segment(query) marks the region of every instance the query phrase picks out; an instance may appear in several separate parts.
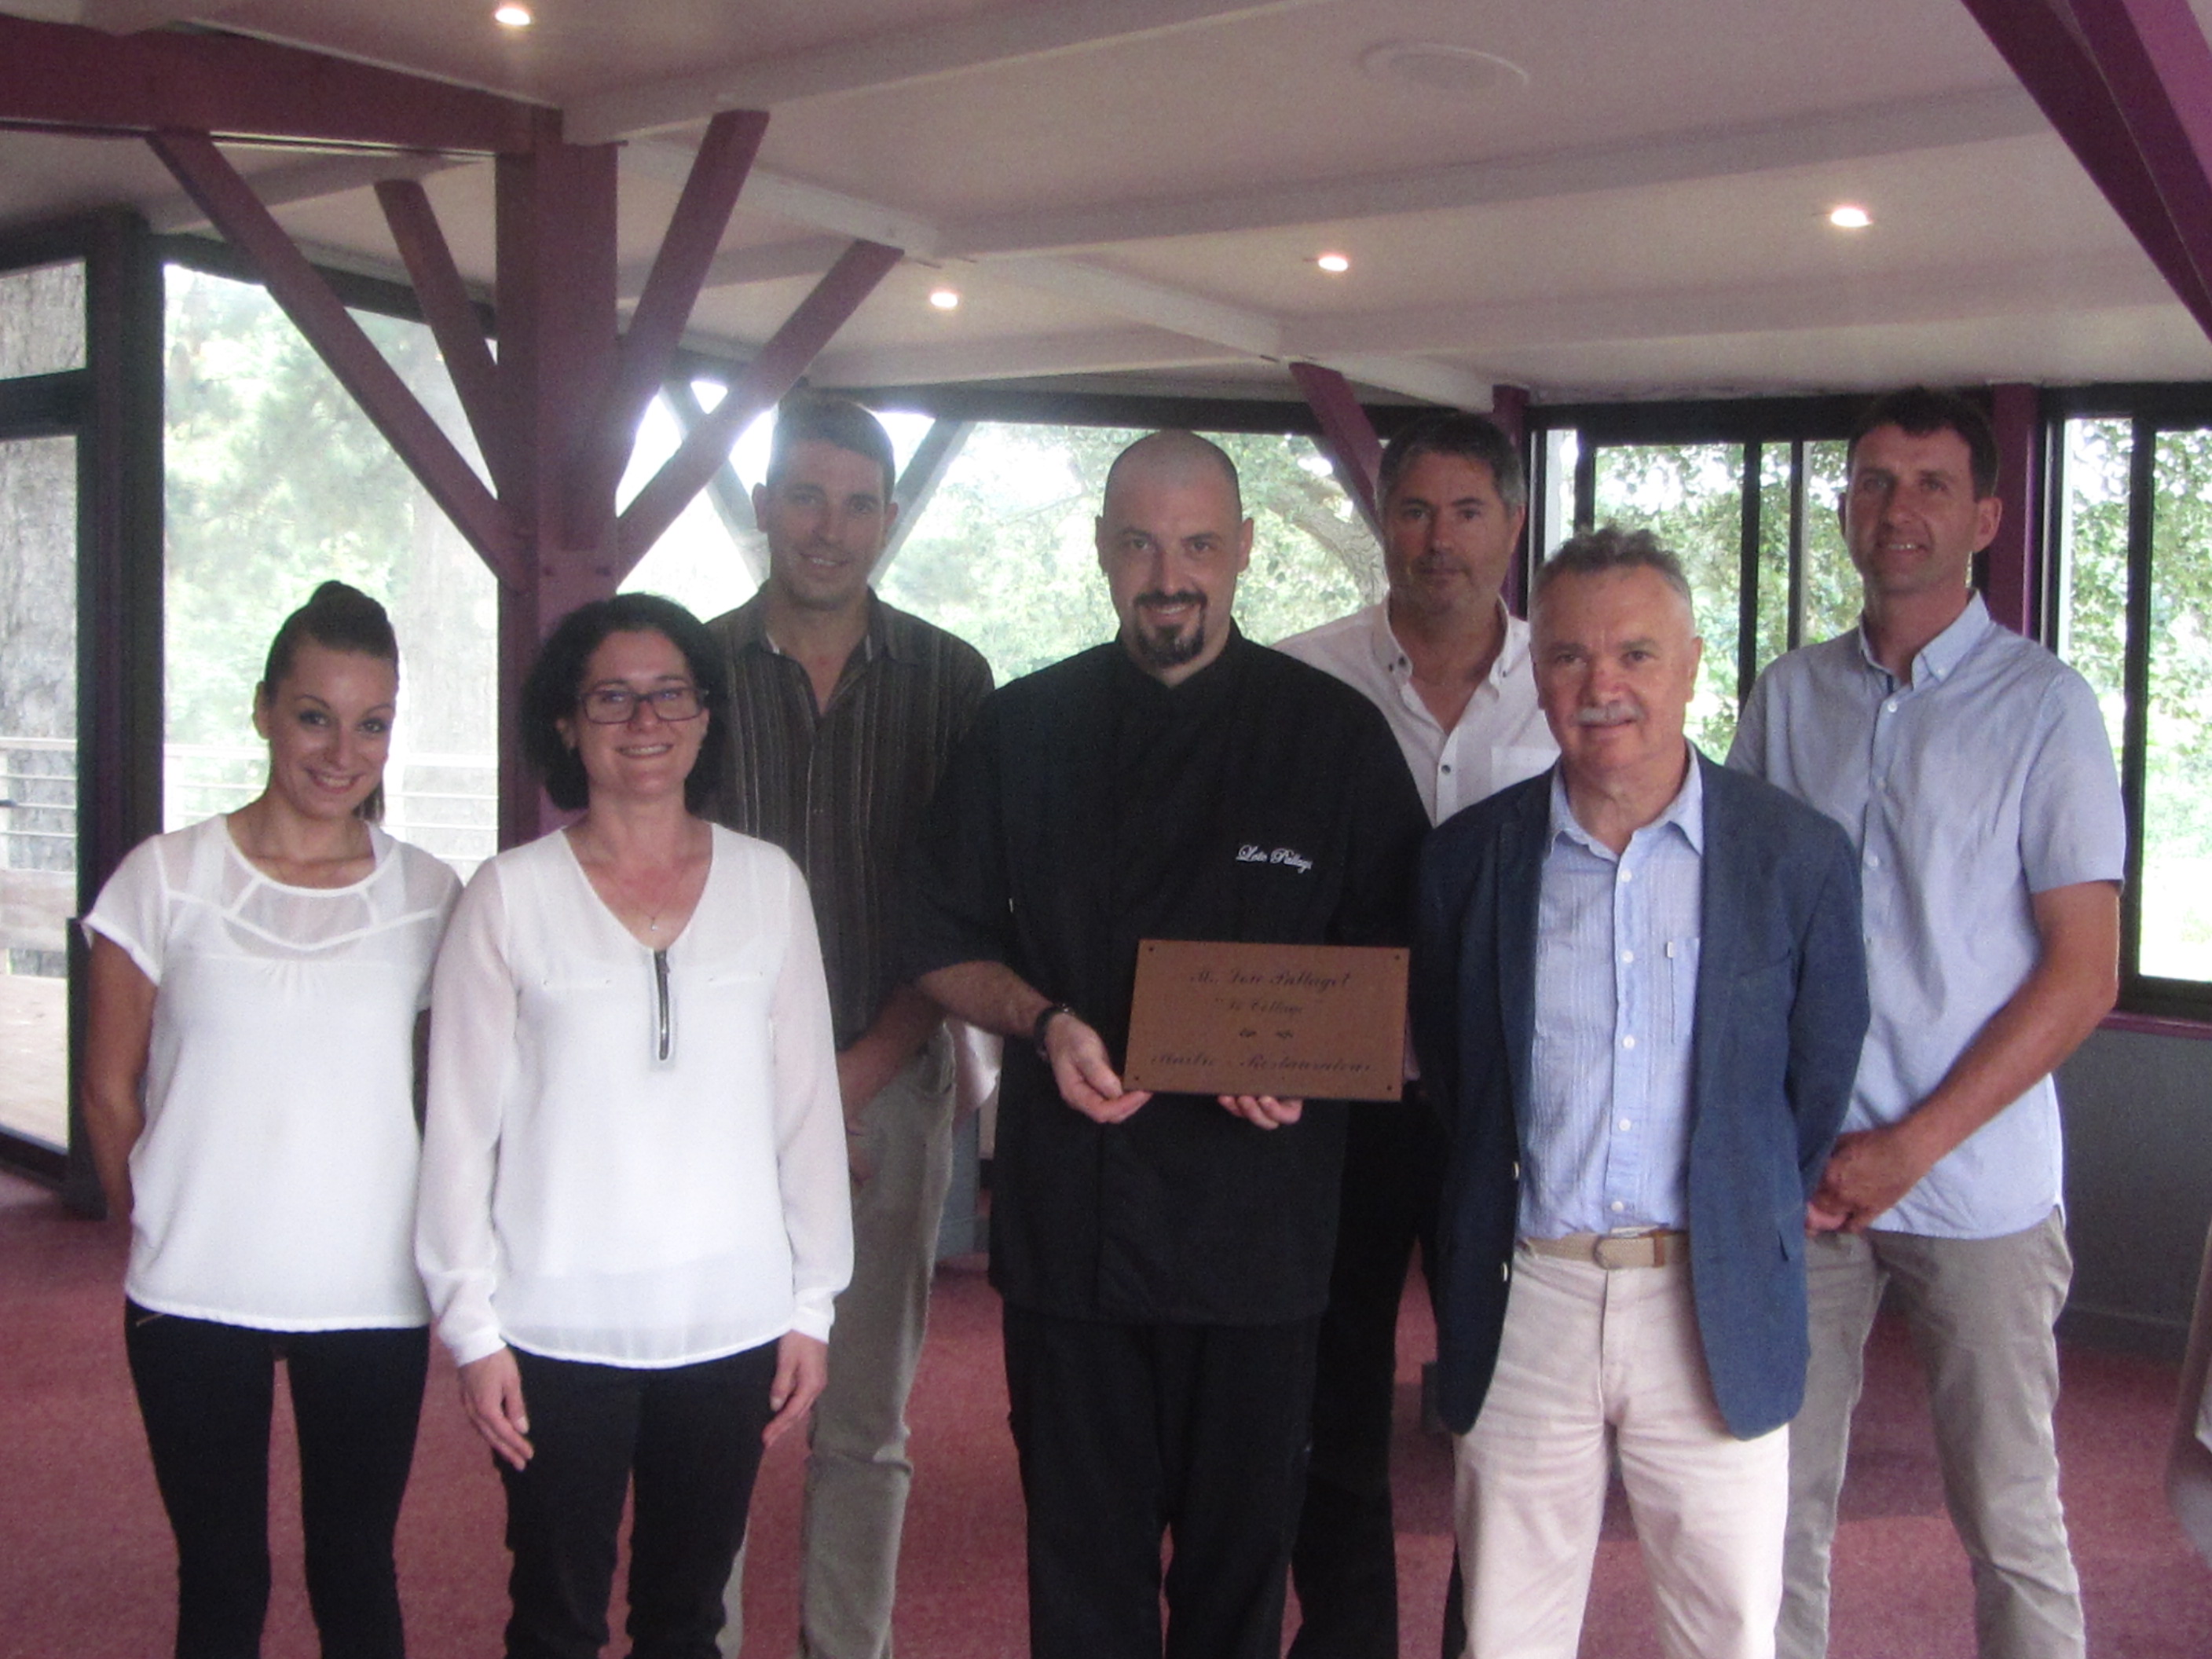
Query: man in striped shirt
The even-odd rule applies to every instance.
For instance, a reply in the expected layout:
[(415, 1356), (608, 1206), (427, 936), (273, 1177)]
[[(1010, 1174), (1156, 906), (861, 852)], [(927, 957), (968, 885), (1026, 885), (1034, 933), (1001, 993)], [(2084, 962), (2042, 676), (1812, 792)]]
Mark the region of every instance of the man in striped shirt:
[[(803, 1526), (800, 1654), (813, 1659), (882, 1659), (888, 1655), (899, 1544), (911, 1473), (903, 1414), (923, 1339), (939, 1222), (951, 1170), (952, 1069), (939, 1008), (891, 974), (886, 934), (895, 872), (951, 750), (991, 688), (990, 669), (971, 646), (878, 599), (868, 583), (896, 518), (892, 447), (881, 423), (857, 403), (816, 397), (788, 399), (779, 416), (767, 478), (752, 497), (768, 544), (769, 574), (756, 598), (708, 625), (727, 650), (733, 683), (723, 783), (710, 815), (732, 828), (781, 846), (805, 872), (817, 917), (830, 988), (853, 1180), (854, 1279), (836, 1302), (827, 1389), (814, 1409)], [(729, 1585), (721, 1651), (734, 1656), (742, 1643), (741, 1562)]]

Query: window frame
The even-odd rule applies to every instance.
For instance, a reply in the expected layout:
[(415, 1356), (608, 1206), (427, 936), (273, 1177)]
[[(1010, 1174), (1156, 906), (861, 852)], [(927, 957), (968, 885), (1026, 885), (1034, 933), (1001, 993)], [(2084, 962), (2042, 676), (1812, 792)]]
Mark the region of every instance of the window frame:
[(2040, 642), (2057, 652), (2064, 578), (2061, 552), (2067, 495), (2065, 426), (2072, 420), (2127, 421), (2131, 428), (2125, 566), (2126, 593), (2122, 666), (2123, 723), (2118, 761), (2126, 823), (2126, 851), (2121, 906), (2120, 991), (2115, 1024), (2128, 1028), (2212, 1038), (2212, 980), (2199, 981), (2147, 974), (2140, 969), (2145, 847), (2143, 806), (2148, 772), (2156, 441), (2160, 432), (2212, 426), (2212, 383), (2113, 384), (2046, 391), (2040, 399), (2045, 460), (2044, 560), (2037, 592)]

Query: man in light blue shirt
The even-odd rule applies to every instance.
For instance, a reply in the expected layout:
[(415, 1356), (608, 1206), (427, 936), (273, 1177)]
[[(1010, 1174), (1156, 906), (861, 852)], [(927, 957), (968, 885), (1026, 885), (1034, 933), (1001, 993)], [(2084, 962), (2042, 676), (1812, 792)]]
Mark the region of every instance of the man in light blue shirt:
[(1413, 984), (1414, 1034), (1425, 1078), (1451, 1139), (1439, 1223), (1439, 1408), (1457, 1437), (1455, 1511), (1473, 1659), (1571, 1659), (1576, 1651), (1612, 1457), (1616, 1453), (1650, 1571), (1668, 1659), (1768, 1659), (1773, 1651), (1788, 1488), (1786, 1425), (1800, 1403), (1806, 1363), (1803, 1212), (1845, 1107), (1868, 1014), (1850, 842), (1832, 823), (1776, 789), (1717, 768), (1689, 748), (1682, 727), (1701, 650), (1680, 564), (1646, 534), (1606, 530), (1571, 539), (1537, 576), (1533, 657), (1543, 709), (1561, 750), (1557, 770), (1503, 790), (1437, 828), (1423, 854)]
[(1917, 389), (1881, 398), (1859, 422), (1842, 508), (1844, 536), (1866, 594), (1857, 629), (1781, 659), (1762, 676), (1746, 708), (1729, 762), (1819, 807), (1846, 829), (1860, 856), (1873, 1019), (1848, 1120), (1809, 1210), (1813, 1335), (1806, 1408), (1792, 1429), (1789, 1578), (1779, 1634), (1784, 1659), (1819, 1659), (1827, 1647), (1829, 1557), (1864, 1343), (1885, 1285), (1895, 1294), (1928, 1371), (1948, 1504), (1972, 1565), (1980, 1652), (1987, 1659), (2069, 1659), (2084, 1652), (2081, 1600), (2059, 1502), (2051, 1414), (2058, 1383), (2054, 1327), (2071, 1274), (2062, 1218), (2060, 1121), (2051, 1074), (2113, 1005), (2124, 834), (2111, 749), (2094, 695), (2081, 677), (2038, 646), (1997, 626), (1970, 586), (1971, 562), (1998, 526), (1996, 444), (1980, 412), (1956, 398)]

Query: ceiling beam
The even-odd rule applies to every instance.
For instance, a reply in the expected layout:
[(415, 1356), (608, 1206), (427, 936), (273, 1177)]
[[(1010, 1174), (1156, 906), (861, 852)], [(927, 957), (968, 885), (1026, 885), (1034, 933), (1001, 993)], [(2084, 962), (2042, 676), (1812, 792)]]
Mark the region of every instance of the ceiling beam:
[(870, 91), (1108, 46), (1170, 32), (1291, 10), (1318, 0), (1057, 0), (1056, 4), (1012, 4), (753, 60), (581, 100), (566, 109), (566, 131), (571, 143), (607, 142), (694, 122), (730, 107), (769, 108), (794, 100)]
[(1286, 352), (1343, 365), (1367, 355), (1457, 354), (1872, 325), (1928, 324), (2010, 313), (2052, 314), (2169, 304), (2172, 296), (2146, 259), (2124, 251), (2026, 264), (2000, 260), (1893, 273), (1875, 284), (1855, 275), (1642, 293), (1538, 297), (1299, 322), (1284, 330)]
[(2015, 86), (1887, 103), (1765, 123), (1672, 134), (1575, 149), (1441, 167), (1366, 176), (1303, 179), (1195, 195), (1037, 210), (945, 225), (942, 251), (948, 258), (1054, 252), (1144, 240), (1200, 235), (1457, 210), (1744, 174), (2039, 134), (2050, 130), (2034, 100)]
[(246, 0), (80, 0), (78, 21), (88, 27), (114, 34), (133, 33), (178, 22), (208, 22), (240, 9)]
[(224, 139), (285, 139), (404, 149), (491, 153), (527, 149), (536, 107), (518, 100), (258, 40), (214, 33), (156, 32), (120, 36), (80, 26), (39, 21), (0, 14), (0, 120), (30, 125), (138, 134), (186, 130)]
[[(393, 180), (420, 180), (461, 164), (452, 157), (416, 153), (325, 155), (259, 169), (248, 175), (258, 199), (272, 209), (330, 198)], [(187, 194), (181, 192), (143, 210), (149, 226), (156, 234), (174, 234), (209, 228), (206, 212)]]
[(1240, 362), (1241, 354), (1158, 331), (1132, 328), (1079, 333), (854, 347), (827, 352), (808, 369), (810, 382), (823, 386), (884, 387), (1025, 379), (1055, 375), (1184, 368)]

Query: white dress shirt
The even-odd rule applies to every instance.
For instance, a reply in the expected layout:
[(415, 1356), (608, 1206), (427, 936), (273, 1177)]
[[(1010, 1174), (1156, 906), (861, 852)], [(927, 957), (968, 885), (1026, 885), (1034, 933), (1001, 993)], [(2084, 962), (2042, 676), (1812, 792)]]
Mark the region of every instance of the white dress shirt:
[(1390, 627), (1386, 600), (1279, 642), (1276, 647), (1360, 690), (1383, 714), (1394, 731), (1432, 825), (1507, 786), (1538, 774), (1553, 763), (1558, 750), (1540, 707), (1529, 656), (1528, 624), (1498, 608), (1504, 631), (1496, 660), (1449, 732), (1441, 725), (1413, 683), (1412, 663)]

